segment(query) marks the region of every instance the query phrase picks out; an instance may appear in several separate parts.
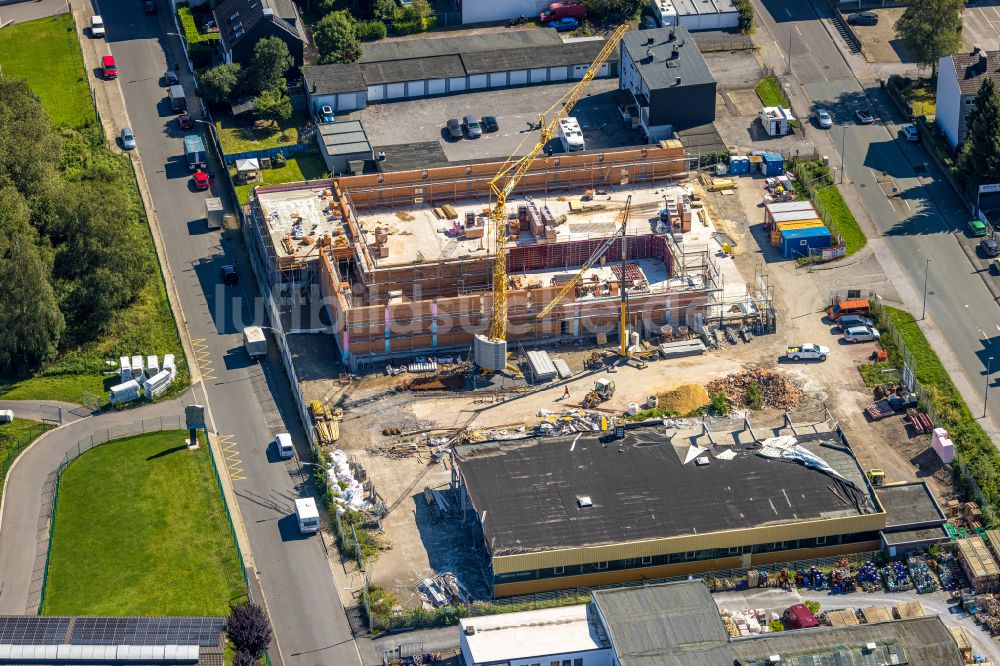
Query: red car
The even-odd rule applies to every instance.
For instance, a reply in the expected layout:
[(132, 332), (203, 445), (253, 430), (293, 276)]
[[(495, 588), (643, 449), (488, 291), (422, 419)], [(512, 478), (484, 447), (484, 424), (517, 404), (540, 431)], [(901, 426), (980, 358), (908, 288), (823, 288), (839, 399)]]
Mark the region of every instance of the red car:
[(103, 75), (105, 79), (113, 79), (117, 78), (118, 70), (113, 56), (109, 55), (102, 56), (102, 63)]
[(189, 129), (193, 128), (193, 121), (191, 117), (188, 113), (183, 113), (178, 116), (179, 125), (181, 129)]
[(210, 189), (210, 180), (208, 174), (200, 170), (193, 173), (193, 180), (196, 189), (202, 191)]

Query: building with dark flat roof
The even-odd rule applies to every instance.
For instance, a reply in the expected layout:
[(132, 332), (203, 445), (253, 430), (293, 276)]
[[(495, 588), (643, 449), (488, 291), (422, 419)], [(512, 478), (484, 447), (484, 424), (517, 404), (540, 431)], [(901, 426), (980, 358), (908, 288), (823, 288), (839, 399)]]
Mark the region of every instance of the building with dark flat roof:
[[(314, 113), (325, 104), (338, 113), (365, 108), (368, 103), (394, 101), (537, 84), (563, 82), (581, 79), (604, 45), (602, 39), (564, 42), (554, 30), (517, 30), (481, 35), (369, 43), (363, 45), (361, 57), (356, 63), (321, 65), (304, 68), (303, 75), (311, 109)], [(601, 67), (598, 77), (611, 77), (617, 75), (617, 57), (613, 57)]]
[(602, 431), (460, 448), (457, 463), (465, 509), (475, 513), (477, 529), (484, 543), (495, 596), (506, 596), (571, 587), (586, 587), (632, 580), (652, 579), (876, 550), (887, 517), (848, 446), (836, 433), (815, 433), (738, 447), (722, 446), (706, 448), (692, 458), (687, 443), (677, 445), (660, 424), (628, 427), (621, 441)]
[(947, 519), (926, 482), (917, 482), (896, 484), (879, 487), (876, 492), (880, 503), (886, 511), (886, 525), (881, 534), (883, 546), (890, 556), (902, 555), (908, 551), (927, 547), (933, 544), (945, 541), (950, 538), (944, 526)]
[(714, 121), (717, 84), (694, 40), (683, 26), (627, 32), (620, 43), (620, 89), (630, 93), (638, 113), (639, 125), (652, 142), (673, 137), (673, 132), (704, 125)]

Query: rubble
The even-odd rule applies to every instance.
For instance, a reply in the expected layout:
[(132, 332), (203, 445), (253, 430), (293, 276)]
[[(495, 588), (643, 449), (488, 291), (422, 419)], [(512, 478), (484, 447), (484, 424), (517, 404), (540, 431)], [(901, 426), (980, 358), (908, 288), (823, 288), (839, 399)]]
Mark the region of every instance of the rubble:
[(762, 368), (755, 368), (750, 370), (728, 376), (708, 383), (706, 387), (710, 396), (719, 393), (724, 394), (731, 405), (745, 408), (747, 391), (752, 384), (759, 386), (762, 408), (793, 409), (801, 403), (804, 393), (785, 376), (775, 371)]
[(354, 475), (346, 453), (338, 448), (332, 452), (332, 458), (327, 470), (327, 477), (333, 502), (337, 505), (336, 512), (341, 514), (348, 510), (364, 510), (370, 508), (370, 504), (365, 498), (365, 493), (363, 485)]
[(423, 579), (417, 586), (417, 591), (421, 599), (422, 604), (425, 609), (430, 609), (459, 603), (468, 605), (472, 598), (469, 592), (453, 572), (445, 572)]

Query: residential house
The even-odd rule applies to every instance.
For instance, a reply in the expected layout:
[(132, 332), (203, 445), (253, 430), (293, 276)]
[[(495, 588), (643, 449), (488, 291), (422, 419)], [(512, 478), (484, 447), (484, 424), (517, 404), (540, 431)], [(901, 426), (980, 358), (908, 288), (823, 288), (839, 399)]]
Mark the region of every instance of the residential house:
[(966, 127), (970, 112), (975, 109), (975, 98), (985, 80), (990, 77), (995, 83), (1000, 84), (1000, 51), (985, 51), (976, 46), (971, 52), (946, 56), (939, 58), (937, 72), (936, 121), (951, 146), (957, 149), (965, 139)]
[(214, 13), (219, 32), (224, 61), (248, 65), (252, 57), (255, 45), (262, 39), (275, 36), (285, 42), (297, 66), (302, 66), (305, 40), (303, 22), (292, 0), (224, 0), (216, 6)]

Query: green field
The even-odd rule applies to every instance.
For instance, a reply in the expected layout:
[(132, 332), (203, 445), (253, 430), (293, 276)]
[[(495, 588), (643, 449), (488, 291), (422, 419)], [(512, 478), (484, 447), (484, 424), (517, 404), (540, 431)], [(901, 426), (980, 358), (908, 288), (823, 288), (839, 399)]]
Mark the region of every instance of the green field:
[(777, 79), (773, 76), (767, 76), (756, 84), (755, 89), (764, 106), (779, 106), (789, 108), (789, 103)]
[[(81, 135), (70, 142), (76, 152), (66, 158), (73, 166), (93, 162), (113, 173), (129, 190), (136, 209), (142, 206), (128, 158), (110, 153), (104, 146), (99, 130), (93, 127), (95, 112), (71, 15), (63, 15), (12, 25), (0, 31), (0, 62), (4, 76), (25, 77), (55, 123), (80, 130)], [(177, 363), (178, 375), (168, 396), (175, 395), (186, 388), (190, 380), (180, 340), (167, 299), (162, 276), (153, 272), (148, 285), (131, 307), (117, 316), (100, 339), (78, 346), (62, 349), (59, 358), (45, 365), (28, 377), (0, 378), (0, 397), (7, 399), (48, 399), (79, 403), (84, 391), (101, 396), (115, 380), (102, 376), (106, 360), (116, 361), (121, 355), (174, 353)]]
[(3, 76), (24, 78), (41, 100), (46, 111), (56, 125), (78, 127), (94, 123), (95, 116), (76, 32), (71, 15), (67, 13), (51, 17), (12, 25), (0, 30), (0, 60)]
[(4, 485), (9, 467), (20, 453), (35, 439), (53, 426), (25, 419), (16, 418), (10, 423), (0, 424), (0, 491)]
[[(288, 159), (285, 168), (262, 170), (258, 181), (245, 185), (239, 185), (235, 187), (240, 203), (245, 205), (253, 187), (265, 184), (277, 184), (307, 180), (314, 180), (329, 177), (329, 173), (326, 169), (325, 163), (321, 156), (313, 154), (308, 154)], [(235, 169), (231, 168), (230, 172), (235, 178)]]
[(246, 590), (236, 549), (206, 445), (189, 452), (184, 445), (185, 430), (159, 432), (119, 440), (91, 449), (66, 467), (59, 483), (55, 518), (43, 605), (43, 615), (226, 615), (230, 604), (245, 600)]

